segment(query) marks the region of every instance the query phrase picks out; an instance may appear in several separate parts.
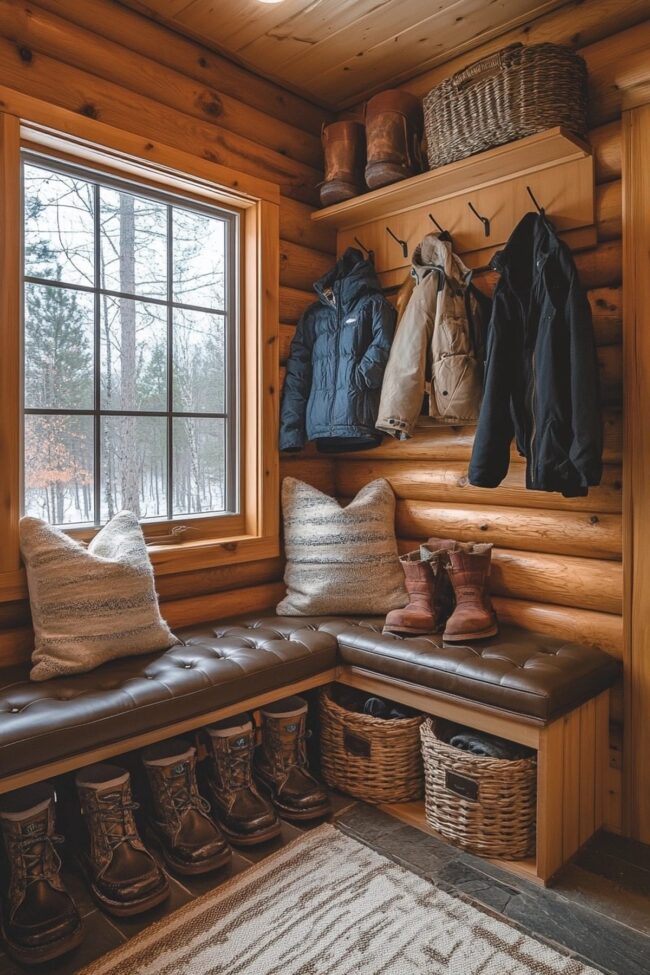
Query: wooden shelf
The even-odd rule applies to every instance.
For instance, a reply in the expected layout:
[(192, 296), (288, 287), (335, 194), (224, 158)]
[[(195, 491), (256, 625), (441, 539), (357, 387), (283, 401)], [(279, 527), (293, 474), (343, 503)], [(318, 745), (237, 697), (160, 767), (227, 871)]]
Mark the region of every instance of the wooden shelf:
[(312, 213), (311, 219), (339, 229), (355, 227), (368, 222), (423, 205), (429, 205), (465, 193), (501, 183), (566, 162), (583, 159), (591, 155), (591, 149), (587, 144), (561, 127), (556, 127), (546, 131), (393, 184)]

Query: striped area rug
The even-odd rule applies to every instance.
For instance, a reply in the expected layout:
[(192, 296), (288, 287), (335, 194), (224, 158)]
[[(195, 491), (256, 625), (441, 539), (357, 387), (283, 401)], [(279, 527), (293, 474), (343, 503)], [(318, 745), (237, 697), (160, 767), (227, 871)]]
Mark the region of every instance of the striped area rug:
[(83, 971), (82, 975), (598, 975), (593, 970), (450, 895), (327, 824), (303, 836), (279, 852), (168, 917)]

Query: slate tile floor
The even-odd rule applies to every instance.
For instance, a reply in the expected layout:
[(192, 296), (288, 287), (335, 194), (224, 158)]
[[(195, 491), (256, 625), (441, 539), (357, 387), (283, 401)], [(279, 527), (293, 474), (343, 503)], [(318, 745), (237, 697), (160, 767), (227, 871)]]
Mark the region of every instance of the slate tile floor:
[[(341, 829), (400, 864), (470, 902), (609, 975), (650, 975), (650, 848), (609, 835), (596, 838), (565, 871), (553, 889), (546, 890), (505, 873), (481, 859), (465, 853), (391, 817), (374, 808), (332, 792), (333, 816)], [(213, 877), (193, 878), (170, 878), (172, 893), (167, 903), (140, 918), (128, 919), (108, 918), (94, 905), (79, 874), (72, 867), (66, 868), (66, 883), (85, 919), (86, 935), (81, 947), (64, 959), (39, 968), (23, 969), (0, 952), (0, 975), (21, 975), (26, 971), (51, 975), (71, 975), (161, 917), (244, 870), (301, 834), (301, 828), (284, 822), (281, 837), (263, 847), (234, 854), (230, 867)]]

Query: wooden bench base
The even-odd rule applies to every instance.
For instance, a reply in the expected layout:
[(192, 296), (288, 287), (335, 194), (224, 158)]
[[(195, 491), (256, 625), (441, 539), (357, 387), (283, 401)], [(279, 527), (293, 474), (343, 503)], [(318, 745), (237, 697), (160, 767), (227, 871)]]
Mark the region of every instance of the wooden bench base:
[[(548, 884), (584, 843), (603, 826), (605, 779), (609, 737), (609, 691), (605, 691), (580, 707), (547, 725), (529, 718), (503, 712), (382, 676), (356, 667), (339, 667), (337, 681), (375, 695), (384, 696), (428, 714), (454, 721), (535, 749), (538, 754), (536, 857), (523, 861), (493, 860), (501, 867), (544, 885)], [(435, 835), (424, 816), (424, 802), (382, 806), (384, 810), (404, 821)]]

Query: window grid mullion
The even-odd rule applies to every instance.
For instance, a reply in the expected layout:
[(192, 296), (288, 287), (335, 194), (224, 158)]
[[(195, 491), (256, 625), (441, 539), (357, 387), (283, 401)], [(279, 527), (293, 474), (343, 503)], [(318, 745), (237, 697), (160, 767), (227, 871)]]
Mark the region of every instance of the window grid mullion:
[(173, 515), (173, 368), (173, 263), (174, 259), (173, 246), (173, 217), (172, 206), (168, 204), (167, 209), (167, 352), (167, 517), (171, 522)]
[(94, 301), (94, 359), (93, 380), (94, 384), (93, 397), (94, 406), (93, 429), (93, 487), (94, 509), (94, 525), (98, 527), (101, 523), (101, 473), (102, 469), (101, 442), (101, 294), (101, 253), (100, 184), (94, 183), (94, 282), (95, 286)]

